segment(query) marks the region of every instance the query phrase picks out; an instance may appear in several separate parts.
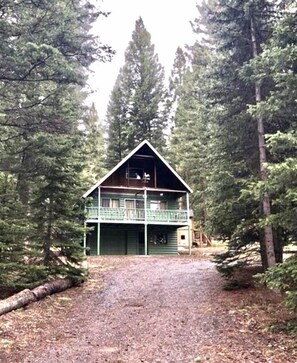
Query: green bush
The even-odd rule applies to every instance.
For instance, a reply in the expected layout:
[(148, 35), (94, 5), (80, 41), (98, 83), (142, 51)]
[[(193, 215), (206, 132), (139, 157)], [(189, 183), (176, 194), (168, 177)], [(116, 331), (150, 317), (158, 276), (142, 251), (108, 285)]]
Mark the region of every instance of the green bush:
[(260, 275), (261, 279), (259, 280), (270, 288), (279, 290), (285, 294), (285, 304), (290, 310), (297, 311), (297, 255), (294, 255), (286, 260), (285, 262), (276, 265), (268, 269), (265, 273)]

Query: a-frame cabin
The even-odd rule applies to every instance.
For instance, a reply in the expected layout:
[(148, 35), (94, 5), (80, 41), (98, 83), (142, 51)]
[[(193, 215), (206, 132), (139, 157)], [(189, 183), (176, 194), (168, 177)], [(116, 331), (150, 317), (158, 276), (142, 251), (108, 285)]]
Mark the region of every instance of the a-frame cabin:
[(190, 226), (189, 194), (193, 191), (154, 148), (148, 141), (144, 141), (128, 155), (99, 181), (84, 194), (84, 198), (90, 199), (86, 212), (87, 218), (85, 223), (87, 227), (93, 227), (91, 232), (87, 233), (84, 239), (84, 246), (88, 254), (95, 255), (136, 255), (177, 254), (177, 231), (178, 227)]

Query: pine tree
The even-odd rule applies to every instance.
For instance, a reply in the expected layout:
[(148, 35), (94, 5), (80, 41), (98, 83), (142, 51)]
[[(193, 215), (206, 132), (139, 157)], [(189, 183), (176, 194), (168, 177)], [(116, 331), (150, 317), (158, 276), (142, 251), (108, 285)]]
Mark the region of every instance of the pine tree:
[[(264, 243), (265, 236), (259, 223), (262, 217), (262, 209), (260, 201), (246, 197), (244, 191), (251, 182), (259, 180), (259, 169), (264, 165), (263, 158), (259, 161), (259, 153), (257, 119), (247, 111), (248, 105), (255, 104), (255, 83), (242, 78), (240, 73), (244, 65), (255, 56), (255, 50), (261, 51), (260, 45), (266, 42), (271, 35), (271, 25), (274, 20), (273, 8), (269, 2), (249, 1), (224, 0), (212, 2), (208, 5), (204, 3), (199, 9), (203, 11), (204, 19), (198, 23), (196, 30), (206, 29), (210, 38), (208, 42), (210, 49), (215, 49), (210, 67), (207, 95), (211, 109), (209, 115), (211, 123), (211, 141), (209, 145), (209, 161), (212, 166), (208, 179), (207, 194), (208, 228), (212, 233), (220, 235), (230, 240), (230, 250), (239, 252), (254, 242), (261, 241), (261, 253), (263, 266), (274, 264), (274, 256), (269, 260), (270, 252), (274, 253), (273, 240), (269, 239), (270, 244)], [(265, 97), (270, 84), (262, 85), (262, 95)], [(274, 126), (265, 123), (266, 131), (272, 130)], [(256, 32), (252, 32), (252, 24)], [(261, 152), (265, 149), (261, 145)]]
[(102, 178), (107, 171), (105, 168), (105, 164), (106, 154), (104, 142), (104, 130), (94, 103), (92, 103), (91, 107), (87, 109), (83, 118), (84, 134), (84, 145), (83, 149), (84, 155), (84, 163), (83, 178), (85, 181), (85, 185), (90, 187), (94, 184), (101, 178)]
[(48, 268), (48, 273), (52, 275), (56, 274), (83, 278), (79, 265), (83, 257), (83, 251), (81, 245), (83, 230), (83, 208), (81, 200), (82, 188), (80, 176), (82, 169), (82, 165), (80, 151), (80, 135), (50, 135), (46, 133), (40, 133), (32, 139), (31, 147), (37, 152), (35, 160), (36, 168), (33, 174), (34, 184), (32, 188), (33, 195), (30, 202), (32, 230), (30, 237), (32, 253), (42, 251), (40, 263)]
[[(81, 88), (85, 85), (88, 66), (96, 59), (109, 58), (110, 50), (89, 33), (92, 23), (101, 15), (88, 0), (65, 2), (58, 0), (31, 1), (19, 2), (9, 0), (1, 4), (0, 81), (0, 135), (0, 167), (1, 173), (0, 182), (1, 196), (0, 201), (2, 234), (0, 259), (1, 272), (10, 276), (9, 285), (19, 287), (28, 283), (34, 284), (45, 278), (48, 273), (54, 273), (56, 266), (48, 257), (55, 245), (46, 241), (47, 236), (39, 228), (33, 217), (39, 215), (40, 221), (48, 202), (58, 205), (61, 200), (61, 210), (53, 210), (56, 219), (63, 220), (68, 224), (67, 240), (60, 237), (59, 252), (71, 262), (78, 261), (76, 257), (77, 225), (62, 204), (63, 198), (72, 202), (76, 197), (78, 202), (81, 194), (74, 192), (71, 178), (62, 178), (61, 173), (67, 173), (70, 167), (66, 159), (55, 153), (62, 141), (73, 140), (78, 121), (81, 117), (83, 98)], [(46, 189), (56, 181), (57, 194), (46, 197)], [(74, 158), (76, 143), (71, 143), (71, 151), (67, 149), (69, 160)], [(73, 243), (73, 250), (68, 247), (67, 254), (62, 251), (68, 242)], [(44, 149), (35, 141), (44, 139)], [(48, 228), (51, 219), (44, 215)], [(47, 165), (48, 170), (41, 171), (41, 165)], [(30, 269), (30, 275), (21, 273)], [(35, 203), (39, 195), (41, 204)], [(71, 203), (72, 208), (76, 209), (76, 203)], [(59, 179), (63, 186), (59, 190)], [(4, 189), (8, 182), (10, 189)], [(57, 144), (51, 141), (56, 137)], [(59, 168), (53, 166), (59, 162)], [(12, 259), (15, 263), (9, 264)]]
[(145, 139), (151, 142), (160, 151), (165, 147), (164, 129), (167, 123), (165, 112), (164, 71), (158, 60), (158, 57), (151, 42), (151, 37), (148, 31), (147, 31), (141, 18), (136, 21), (135, 28), (132, 34), (132, 38), (125, 53), (125, 63), (119, 74), (116, 84), (112, 93), (107, 115), (108, 131), (108, 164), (112, 165), (138, 144)]
[[(175, 63), (172, 75), (176, 74), (174, 85), (174, 92), (176, 105), (173, 104), (173, 124), (172, 133), (170, 139), (170, 149), (171, 163), (188, 184), (192, 186), (193, 190), (191, 197), (191, 206), (193, 209), (196, 223), (200, 226), (205, 226), (207, 216), (205, 194), (207, 181), (206, 180), (208, 172), (208, 162), (207, 151), (209, 140), (209, 113), (207, 109), (206, 88), (206, 82), (207, 64), (209, 60), (209, 53), (206, 47), (202, 47), (197, 43), (188, 50), (187, 56), (191, 61), (191, 67), (186, 67), (186, 62), (177, 62), (183, 66), (176, 69), (176, 62)], [(176, 55), (180, 58), (181, 52)]]
[(122, 82), (123, 72), (121, 68), (119, 75), (112, 91), (110, 100), (107, 111), (108, 135), (107, 160), (107, 167), (110, 169), (122, 160), (133, 148), (134, 143), (130, 136), (129, 130), (131, 129), (130, 121), (128, 115), (128, 103), (130, 90), (123, 87)]
[[(268, 218), (270, 223), (282, 238), (284, 243), (296, 245), (297, 237), (296, 221), (297, 165), (297, 138), (296, 134), (297, 116), (297, 107), (296, 103), (297, 91), (296, 87), (297, 79), (297, 35), (296, 31), (297, 21), (296, 14), (293, 7), (287, 1), (280, 5), (285, 5), (279, 13), (279, 18), (274, 27), (271, 39), (264, 47), (263, 52), (247, 64), (243, 71), (244, 75), (262, 84), (269, 83), (270, 88), (267, 94), (256, 107), (251, 107), (250, 111), (253, 115), (262, 117), (275, 125), (274, 131), (267, 135), (267, 143), (270, 157), (267, 166), (267, 180), (263, 183), (254, 186), (255, 195), (264, 190), (269, 192), (273, 199), (272, 212)], [(297, 282), (296, 277), (297, 265), (296, 254), (281, 264), (267, 270), (262, 281), (272, 288), (286, 291), (286, 303), (289, 308), (296, 311), (297, 303)]]

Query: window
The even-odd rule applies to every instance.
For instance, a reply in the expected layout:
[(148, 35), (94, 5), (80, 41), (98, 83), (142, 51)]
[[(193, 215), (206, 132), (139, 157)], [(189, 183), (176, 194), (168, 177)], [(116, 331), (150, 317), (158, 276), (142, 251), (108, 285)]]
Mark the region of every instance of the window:
[(126, 208), (125, 212), (125, 216), (127, 219), (136, 220), (143, 220), (145, 215), (144, 214), (144, 201), (142, 200), (130, 199), (126, 199), (125, 202), (125, 208)]
[(101, 205), (104, 208), (119, 208), (120, 204), (118, 199), (102, 198)]
[(139, 180), (143, 179), (144, 172), (143, 169), (139, 168), (130, 168), (126, 170), (126, 178), (129, 179), (139, 179)]
[(158, 234), (153, 234), (150, 239), (150, 243), (157, 244), (155, 245), (163, 244), (167, 244), (167, 234), (165, 233), (156, 233)]
[(142, 200), (127, 199), (126, 198), (125, 203), (126, 208), (131, 209), (144, 209), (144, 201)]
[(120, 199), (111, 199), (111, 208), (119, 208), (120, 207), (119, 200)]
[(150, 203), (150, 209), (153, 210), (166, 210), (167, 208), (167, 202), (165, 201), (155, 201), (157, 200), (153, 201), (153, 199)]
[(101, 205), (101, 206), (105, 208), (109, 208), (110, 206), (110, 199), (108, 198), (102, 198)]
[(185, 235), (181, 235), (181, 240), (185, 240)]

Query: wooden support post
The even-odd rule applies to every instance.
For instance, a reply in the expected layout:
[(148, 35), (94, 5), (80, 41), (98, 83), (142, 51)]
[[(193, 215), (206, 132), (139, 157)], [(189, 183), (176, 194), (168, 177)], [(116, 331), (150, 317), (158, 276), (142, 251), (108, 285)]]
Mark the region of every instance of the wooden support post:
[(190, 228), (190, 224), (188, 224), (188, 233), (189, 247), (189, 255), (191, 255), (192, 251), (192, 241), (191, 236), (190, 232), (191, 234)]
[(100, 255), (100, 223), (98, 220), (97, 231), (97, 255)]
[(144, 250), (145, 255), (148, 255), (148, 244), (147, 227), (147, 190), (145, 186), (144, 191), (144, 246), (145, 252)]
[(148, 255), (148, 238), (147, 233), (148, 227), (147, 229), (147, 225), (145, 222), (144, 229), (144, 239), (145, 251), (145, 255)]
[(188, 231), (188, 237), (189, 251), (189, 255), (191, 255), (192, 245), (190, 235), (190, 216), (189, 199), (189, 194), (187, 191), (186, 195), (186, 199), (187, 215)]
[[(86, 246), (87, 248), (86, 239), (87, 239), (86, 235), (86, 231), (84, 231), (83, 244), (84, 253), (86, 256)], [(86, 230), (87, 225), (85, 221), (84, 223), (84, 227)]]
[(97, 216), (98, 220), (97, 231), (97, 255), (100, 255), (100, 216), (101, 200), (101, 190), (99, 185), (98, 188), (98, 211)]

